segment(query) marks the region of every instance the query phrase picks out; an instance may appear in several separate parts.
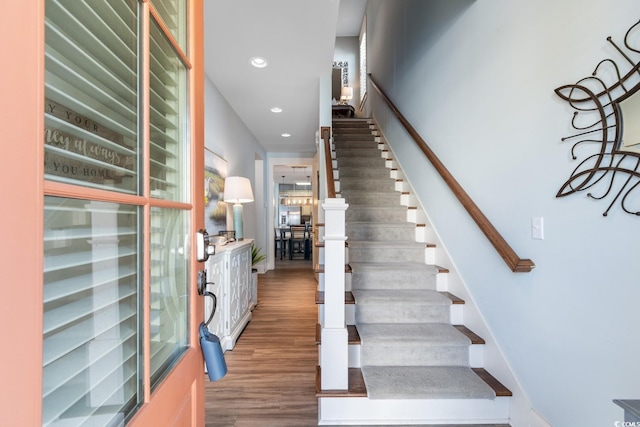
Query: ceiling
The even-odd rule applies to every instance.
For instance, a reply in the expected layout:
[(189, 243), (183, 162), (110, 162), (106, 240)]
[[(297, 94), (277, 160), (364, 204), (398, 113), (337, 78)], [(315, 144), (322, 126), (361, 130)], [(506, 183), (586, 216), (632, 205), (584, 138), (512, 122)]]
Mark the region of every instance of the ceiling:
[[(293, 153), (313, 153), (315, 149), (315, 134), (319, 126), (319, 77), (328, 73), (332, 64), (335, 36), (358, 36), (367, 0), (205, 0), (204, 14), (205, 36), (205, 72), (257, 140), (267, 152)], [(263, 56), (268, 62), (268, 66), (261, 69), (250, 66), (250, 57)], [(276, 114), (269, 110), (274, 107), (282, 108), (282, 112)], [(288, 138), (282, 137), (283, 133), (291, 134)]]

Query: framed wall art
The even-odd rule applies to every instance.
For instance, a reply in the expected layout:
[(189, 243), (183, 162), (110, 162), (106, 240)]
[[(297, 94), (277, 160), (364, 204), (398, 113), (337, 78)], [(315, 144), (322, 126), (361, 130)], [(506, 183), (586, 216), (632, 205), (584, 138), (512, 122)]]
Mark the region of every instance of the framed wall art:
[(210, 235), (216, 235), (218, 232), (226, 229), (227, 204), (224, 201), (224, 183), (227, 176), (227, 161), (211, 151), (205, 148), (204, 176), (205, 182), (204, 188), (205, 206), (205, 219), (204, 223), (207, 231)]

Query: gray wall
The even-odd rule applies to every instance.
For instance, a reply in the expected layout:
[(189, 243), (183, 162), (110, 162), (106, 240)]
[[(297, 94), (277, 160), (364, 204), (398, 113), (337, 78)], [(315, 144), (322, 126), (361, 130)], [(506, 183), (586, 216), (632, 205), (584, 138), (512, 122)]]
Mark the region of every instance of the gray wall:
[(359, 50), (358, 37), (337, 37), (336, 40), (333, 59), (334, 62), (348, 62), (348, 86), (353, 87), (353, 99), (348, 103), (356, 107), (360, 104), (359, 93), (360, 88), (359, 77)]
[[(597, 202), (581, 194), (556, 199), (555, 194), (578, 164), (570, 158), (570, 143), (561, 143), (561, 138), (571, 134), (570, 121), (573, 111), (554, 93), (554, 89), (588, 76), (600, 60), (617, 55), (604, 39), (610, 35), (619, 41), (640, 15), (638, 0), (541, 0), (533, 2), (506, 0), (393, 0), (370, 0), (367, 7), (368, 69), (451, 172), (521, 257), (533, 259), (537, 266), (531, 274), (512, 274), (430, 165), (424, 159), (369, 89), (372, 114), (380, 121), (396, 155), (467, 286), (536, 413), (556, 427), (603, 427), (623, 420), (622, 411), (610, 401), (615, 398), (640, 399), (640, 339), (637, 304), (640, 300), (639, 218), (623, 213), (617, 203), (607, 217), (601, 216), (609, 202)], [(545, 240), (531, 240), (531, 217), (544, 216)]]
[[(245, 237), (255, 239), (257, 247), (263, 248), (265, 255), (267, 242), (271, 242), (271, 236), (267, 240), (266, 229), (267, 208), (265, 204), (268, 199), (265, 181), (264, 161), (266, 160), (266, 154), (253, 135), (222, 96), (212, 81), (205, 76), (205, 147), (217, 154), (228, 162), (228, 176), (243, 176), (251, 179), (255, 202), (243, 204), (243, 225)], [(232, 228), (232, 220), (228, 216), (227, 225)]]

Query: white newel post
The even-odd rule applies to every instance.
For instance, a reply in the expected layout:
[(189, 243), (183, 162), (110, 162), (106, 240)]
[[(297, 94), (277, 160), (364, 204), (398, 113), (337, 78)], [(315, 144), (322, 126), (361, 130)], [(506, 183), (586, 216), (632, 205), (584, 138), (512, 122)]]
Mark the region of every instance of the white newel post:
[(345, 321), (345, 240), (345, 213), (348, 207), (344, 199), (336, 198), (334, 199), (326, 199), (322, 205), (325, 213), (324, 239), (325, 243), (324, 253), (325, 257), (324, 288), (325, 297), (324, 310), (324, 318), (322, 326), (320, 355), (321, 375), (321, 385), (323, 390), (348, 390), (348, 339)]

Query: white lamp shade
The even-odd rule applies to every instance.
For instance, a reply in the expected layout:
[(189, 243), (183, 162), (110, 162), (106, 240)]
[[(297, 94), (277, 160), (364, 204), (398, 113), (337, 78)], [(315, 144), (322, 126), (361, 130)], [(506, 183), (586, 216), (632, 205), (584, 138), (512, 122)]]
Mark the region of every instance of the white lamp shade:
[(245, 203), (254, 201), (250, 180), (244, 177), (234, 176), (225, 178), (224, 191), (224, 201), (231, 203)]
[(345, 86), (341, 88), (341, 99), (344, 99), (349, 100), (353, 98), (353, 88), (351, 87)]

